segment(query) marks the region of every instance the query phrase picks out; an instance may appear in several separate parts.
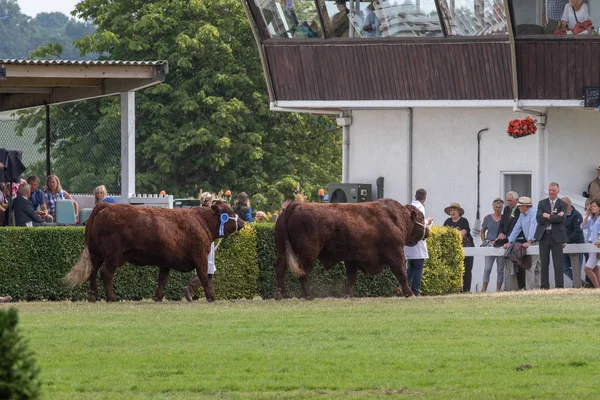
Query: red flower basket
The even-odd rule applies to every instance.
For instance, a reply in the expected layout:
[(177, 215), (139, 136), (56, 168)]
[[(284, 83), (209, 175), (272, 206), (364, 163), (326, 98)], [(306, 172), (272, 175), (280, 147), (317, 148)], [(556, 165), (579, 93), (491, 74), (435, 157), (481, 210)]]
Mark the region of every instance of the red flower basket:
[(537, 121), (529, 117), (522, 119), (517, 119), (510, 121), (508, 127), (507, 131), (508, 135), (514, 138), (519, 138), (535, 134), (537, 130), (536, 122)]

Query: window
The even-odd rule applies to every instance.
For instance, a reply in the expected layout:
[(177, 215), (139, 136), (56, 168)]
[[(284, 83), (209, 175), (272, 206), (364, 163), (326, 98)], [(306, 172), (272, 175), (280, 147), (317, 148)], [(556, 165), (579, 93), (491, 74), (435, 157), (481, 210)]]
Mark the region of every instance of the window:
[[(517, 35), (547, 35), (562, 34), (574, 37), (585, 36), (596, 33), (593, 26), (597, 24), (600, 19), (600, 0), (521, 0), (512, 2), (512, 6), (515, 23), (515, 30)], [(577, 25), (578, 22), (585, 24), (586, 28)]]
[(322, 37), (322, 32), (314, 0), (255, 0), (258, 7), (266, 24), (271, 38), (317, 38)]
[[(503, 0), (439, 0), (442, 17), (448, 36), (473, 36), (496, 35), (507, 35), (507, 30), (506, 16), (505, 14)], [(517, 0), (520, 2), (529, 0)]]
[(531, 173), (527, 172), (502, 172), (503, 178), (503, 185), (504, 185), (502, 193), (505, 194), (510, 191), (515, 191), (521, 196), (526, 196), (531, 198), (532, 189), (531, 184)]

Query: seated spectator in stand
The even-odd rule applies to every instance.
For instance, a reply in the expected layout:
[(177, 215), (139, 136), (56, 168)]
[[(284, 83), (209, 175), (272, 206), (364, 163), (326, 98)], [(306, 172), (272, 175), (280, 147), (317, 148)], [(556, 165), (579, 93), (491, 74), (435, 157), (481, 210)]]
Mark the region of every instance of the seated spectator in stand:
[(234, 212), (243, 220), (246, 222), (254, 222), (252, 215), (252, 210), (250, 206), (249, 196), (244, 192), (241, 192), (238, 196), (236, 204), (234, 208)]
[[(559, 29), (566, 29), (573, 30), (577, 23), (582, 23), (591, 19), (590, 16), (588, 5), (583, 2), (583, 0), (569, 0), (569, 3), (565, 5), (562, 17), (559, 25)], [(592, 33), (592, 28), (588, 28), (588, 33)]]
[(55, 218), (56, 206), (56, 202), (59, 200), (63, 200), (65, 199), (72, 200), (74, 204), (75, 216), (79, 215), (78, 203), (74, 200), (68, 192), (62, 189), (59, 178), (55, 175), (51, 175), (47, 177), (46, 184), (45, 197), (46, 205), (49, 214)]
[(46, 223), (35, 211), (31, 201), (29, 199), (31, 190), (29, 184), (21, 184), (18, 189), (18, 194), (13, 203), (14, 209), (15, 226), (36, 226), (45, 225)]
[(265, 213), (262, 211), (257, 211), (256, 214), (255, 218), (255, 222), (260, 223), (262, 223), (267, 222)]
[[(592, 200), (581, 225), (581, 229), (586, 229), (586, 243), (593, 243), (600, 247), (600, 200)], [(600, 288), (600, 260), (598, 257), (599, 253), (590, 253), (584, 268), (587, 276), (590, 280), (595, 288)]]
[(35, 212), (47, 222), (49, 223), (53, 222), (53, 218), (48, 212), (47, 207), (45, 203), (45, 196), (43, 191), (39, 187), (40, 179), (36, 176), (31, 176), (27, 178), (27, 182), (30, 186), (31, 192), (29, 200), (30, 200), (34, 208)]
[[(501, 198), (496, 198), (493, 202), (493, 209), (494, 213), (486, 216), (483, 220), (481, 234), (482, 243), (481, 247), (493, 247), (494, 243), (498, 238), (504, 202)], [(497, 268), (497, 281), (496, 290), (498, 293), (501, 289), (504, 281), (505, 261), (504, 256), (485, 256), (485, 267), (483, 277), (483, 283), (481, 291), (486, 293), (489, 282), (492, 269), (495, 261)]]
[(114, 203), (116, 202), (114, 198), (113, 197), (109, 197), (107, 191), (106, 187), (104, 185), (100, 185), (93, 190), (94, 200), (94, 204), (97, 204), (102, 202), (107, 203)]

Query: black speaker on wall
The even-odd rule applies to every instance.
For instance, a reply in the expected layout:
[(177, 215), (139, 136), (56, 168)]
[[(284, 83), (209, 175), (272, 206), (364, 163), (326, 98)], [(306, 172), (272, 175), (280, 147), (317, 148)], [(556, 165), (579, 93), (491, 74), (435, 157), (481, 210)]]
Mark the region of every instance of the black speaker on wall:
[(380, 177), (376, 179), (377, 193), (377, 199), (383, 199), (384, 197), (384, 177)]

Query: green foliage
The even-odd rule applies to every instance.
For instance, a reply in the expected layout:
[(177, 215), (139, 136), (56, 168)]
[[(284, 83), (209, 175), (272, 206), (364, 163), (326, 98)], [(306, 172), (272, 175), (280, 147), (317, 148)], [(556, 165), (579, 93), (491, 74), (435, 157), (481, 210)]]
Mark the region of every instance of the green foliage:
[(427, 244), (429, 256), (424, 265), (423, 277), (421, 290), (423, 295), (437, 295), (460, 292), (462, 285), (462, 279), (464, 271), (464, 254), (462, 250), (462, 243), (460, 235), (456, 229), (449, 227), (439, 227), (435, 226), (430, 231), (430, 235), (427, 240)]
[(27, 348), (27, 343), (20, 333), (17, 327), (18, 320), (17, 311), (14, 307), (7, 310), (0, 310), (0, 398), (8, 400), (33, 400), (38, 398), (41, 384), (38, 378), (39, 373), (39, 369), (35, 364), (33, 353)]
[[(81, 55), (73, 44), (73, 40), (94, 32), (94, 25), (75, 20), (59, 12), (45, 13), (40, 13), (34, 18), (21, 13), (17, 0), (0, 0), (0, 38), (0, 53), (4, 59), (26, 59), (37, 48), (50, 42), (57, 44), (61, 47), (62, 56), (67, 59), (80, 59)], [(90, 54), (87, 58), (93, 58), (98, 54)], [(49, 56), (56, 57), (56, 53)]]
[(215, 254), (215, 261), (217, 270), (213, 278), (214, 290), (216, 299), (233, 299), (244, 298), (251, 299), (257, 294), (258, 290), (257, 285), (259, 281), (258, 277), (259, 273), (257, 266), (257, 237), (256, 232), (250, 225), (246, 225), (246, 227), (234, 235), (231, 235), (224, 238)]

